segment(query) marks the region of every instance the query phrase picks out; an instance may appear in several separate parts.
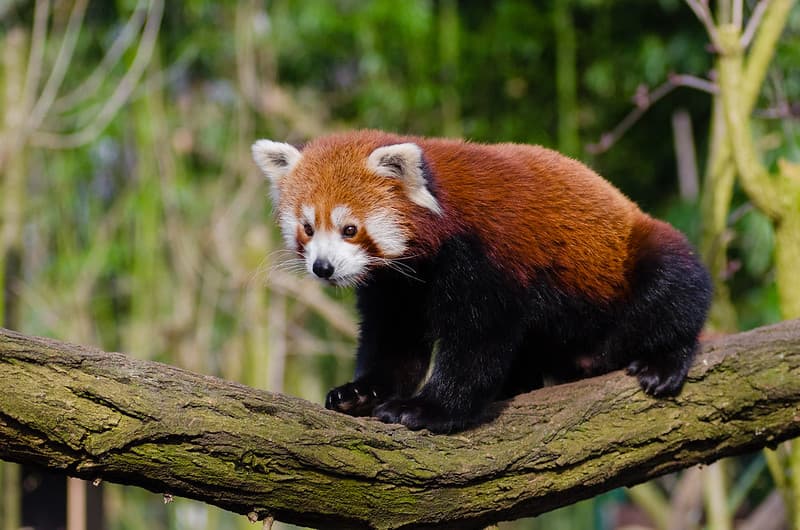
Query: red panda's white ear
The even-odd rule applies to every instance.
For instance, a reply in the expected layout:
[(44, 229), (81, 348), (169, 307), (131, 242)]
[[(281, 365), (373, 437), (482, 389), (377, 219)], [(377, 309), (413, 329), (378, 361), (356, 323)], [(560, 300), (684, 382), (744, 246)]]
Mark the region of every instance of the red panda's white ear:
[(277, 199), (279, 182), (297, 163), (303, 155), (295, 147), (289, 144), (262, 139), (255, 142), (252, 146), (252, 155), (254, 160), (263, 173), (272, 182), (273, 196)]
[(441, 207), (435, 197), (431, 194), (424, 176), (422, 162), (422, 149), (415, 143), (402, 143), (377, 148), (369, 156), (367, 160), (368, 168), (383, 176), (400, 179), (403, 183), (408, 197), (411, 201), (440, 215), (442, 214)]

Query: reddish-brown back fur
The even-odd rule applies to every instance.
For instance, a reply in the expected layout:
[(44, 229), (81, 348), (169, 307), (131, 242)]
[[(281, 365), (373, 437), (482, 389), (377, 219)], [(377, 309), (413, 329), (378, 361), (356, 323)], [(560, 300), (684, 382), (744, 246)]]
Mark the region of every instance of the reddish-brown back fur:
[[(631, 255), (637, 255), (640, 238), (632, 237), (633, 232), (648, 232), (653, 220), (609, 183), (583, 164), (543, 147), (512, 144), (486, 145), (453, 140), (398, 136), (376, 131), (355, 131), (323, 137), (308, 144), (296, 172), (282, 190), (281, 207), (301, 208), (304, 198), (313, 197), (312, 204), (327, 211), (339, 204), (348, 204), (358, 217), (377, 207), (389, 207), (401, 216), (401, 228), (412, 241), (408, 254), (434, 253), (445, 237), (467, 231), (480, 239), (492, 260), (523, 284), (529, 282), (538, 268), (552, 271), (564, 291), (582, 293), (598, 300), (610, 300), (626, 294)], [(412, 141), (421, 147), (433, 178), (432, 189), (444, 212), (442, 217), (409, 201), (398, 184), (389, 178), (377, 176), (366, 168), (366, 158), (376, 147)]]

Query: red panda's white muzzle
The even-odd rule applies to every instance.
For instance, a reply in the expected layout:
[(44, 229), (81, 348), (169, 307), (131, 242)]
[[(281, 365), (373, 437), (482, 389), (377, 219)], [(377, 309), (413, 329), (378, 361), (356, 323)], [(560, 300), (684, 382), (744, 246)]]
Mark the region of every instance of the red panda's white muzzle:
[(338, 231), (328, 230), (317, 230), (305, 245), (303, 252), (307, 271), (316, 277), (337, 285), (346, 286), (358, 283), (367, 273), (370, 260), (369, 256), (365, 249), (344, 239)]

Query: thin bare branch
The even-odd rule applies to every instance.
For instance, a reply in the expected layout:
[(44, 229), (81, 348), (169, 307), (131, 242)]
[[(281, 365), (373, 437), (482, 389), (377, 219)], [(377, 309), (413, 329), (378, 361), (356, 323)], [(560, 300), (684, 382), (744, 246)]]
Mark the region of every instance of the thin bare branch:
[(677, 166), (677, 172), (680, 195), (683, 200), (690, 201), (696, 201), (699, 195), (699, 181), (696, 157), (696, 153), (691, 116), (685, 108), (680, 108), (673, 111), (672, 118), (673, 142)]
[(710, 40), (715, 49), (718, 49), (718, 37), (715, 23), (707, 2), (696, 0), (685, 0), (688, 6), (689, 6), (706, 29)]
[(274, 291), (282, 294), (291, 296), (304, 305), (312, 309), (322, 316), (331, 326), (344, 335), (351, 338), (357, 336), (358, 328), (352, 315), (344, 308), (326, 295), (318, 283), (311, 280), (299, 278), (279, 270), (275, 270), (270, 273), (268, 280), (268, 286)]
[(711, 93), (717, 93), (718, 89), (717, 85), (711, 81), (686, 74), (671, 74), (666, 81), (651, 91), (644, 85), (640, 85), (633, 99), (635, 107), (627, 114), (619, 124), (610, 131), (602, 134), (599, 141), (586, 146), (586, 151), (592, 154), (599, 154), (607, 151), (658, 101), (678, 87), (683, 86)]
[(79, 131), (67, 134), (39, 131), (32, 135), (31, 144), (38, 146), (59, 149), (73, 148), (91, 142), (101, 133), (129, 98), (136, 86), (146, 67), (150, 62), (157, 38), (163, 13), (164, 0), (152, 0), (146, 24), (135, 56), (129, 69), (120, 81), (114, 92), (98, 114), (94, 121)]
[(192, 62), (197, 58), (200, 52), (199, 48), (193, 45), (188, 45), (180, 54), (172, 64), (155, 72), (150, 73), (139, 82), (133, 94), (130, 98), (131, 102), (135, 101), (154, 91), (159, 90), (170, 83), (174, 82), (183, 76)]
[(800, 119), (800, 102), (796, 102), (790, 103), (786, 102), (782, 102), (772, 107), (757, 109), (753, 112), (753, 116), (760, 119), (779, 120), (791, 119), (792, 120)]
[(786, 25), (788, 15), (796, 1), (792, 0), (767, 0), (765, 7), (765, 12), (756, 26), (749, 51), (744, 59), (745, 67), (742, 78), (742, 84), (739, 88), (742, 93), (742, 115), (749, 115), (756, 103), (773, 57), (777, 49), (776, 45)]
[(50, 0), (37, 0), (34, 12), (34, 21), (31, 40), (31, 45), (26, 72), (21, 105), (23, 112), (27, 112), (35, 98), (37, 93), (41, 77), (43, 60), (47, 39), (47, 22), (49, 17), (50, 5)]
[(40, 96), (29, 115), (25, 128), (25, 135), (30, 134), (39, 127), (50, 109), (60, 88), (67, 70), (71, 62), (75, 47), (80, 33), (87, 4), (87, 0), (76, 0), (70, 15), (62, 42), (50, 75)]
[(747, 48), (751, 42), (770, 1), (771, 0), (759, 0), (752, 13), (740, 40), (741, 45), (743, 49)]
[(249, 104), (254, 105), (258, 103), (258, 95), (261, 89), (261, 83), (256, 71), (257, 60), (255, 50), (256, 45), (253, 33), (253, 23), (254, 5), (241, 2), (237, 4), (236, 15), (236, 27), (235, 38), (238, 80), (240, 89), (243, 96)]
[(670, 74), (669, 81), (675, 85), (692, 88), (711, 94), (719, 94), (719, 88), (715, 82), (694, 76), (685, 74)]
[(98, 66), (88, 77), (70, 92), (58, 98), (53, 104), (52, 109), (58, 112), (64, 112), (79, 103), (85, 101), (95, 94), (108, 76), (112, 68), (118, 63), (124, 52), (128, 50), (141, 29), (145, 19), (145, 0), (139, 0), (132, 14)]
[(743, 0), (732, 0), (732, 23), (737, 29), (741, 29), (742, 25), (743, 17)]

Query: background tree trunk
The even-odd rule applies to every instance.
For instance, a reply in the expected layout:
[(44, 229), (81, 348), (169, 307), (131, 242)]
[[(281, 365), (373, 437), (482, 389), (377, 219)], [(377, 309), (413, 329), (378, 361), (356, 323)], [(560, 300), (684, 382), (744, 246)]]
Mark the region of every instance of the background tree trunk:
[(474, 430), (449, 436), (407, 431), (404, 427), (341, 415), (296, 398), (264, 392), (165, 365), (0, 330), (0, 459), (34, 463), (75, 476), (138, 485), (154, 491), (195, 498), (255, 518), (272, 518), (326, 528), (477, 528), (498, 520), (538, 514), (623, 485), (631, 485), (674, 470), (771, 445), (800, 434), (800, 321), (794, 320), (706, 343), (679, 398), (658, 400), (643, 395), (634, 379), (618, 373), (547, 388), (495, 405), (494, 420)]

